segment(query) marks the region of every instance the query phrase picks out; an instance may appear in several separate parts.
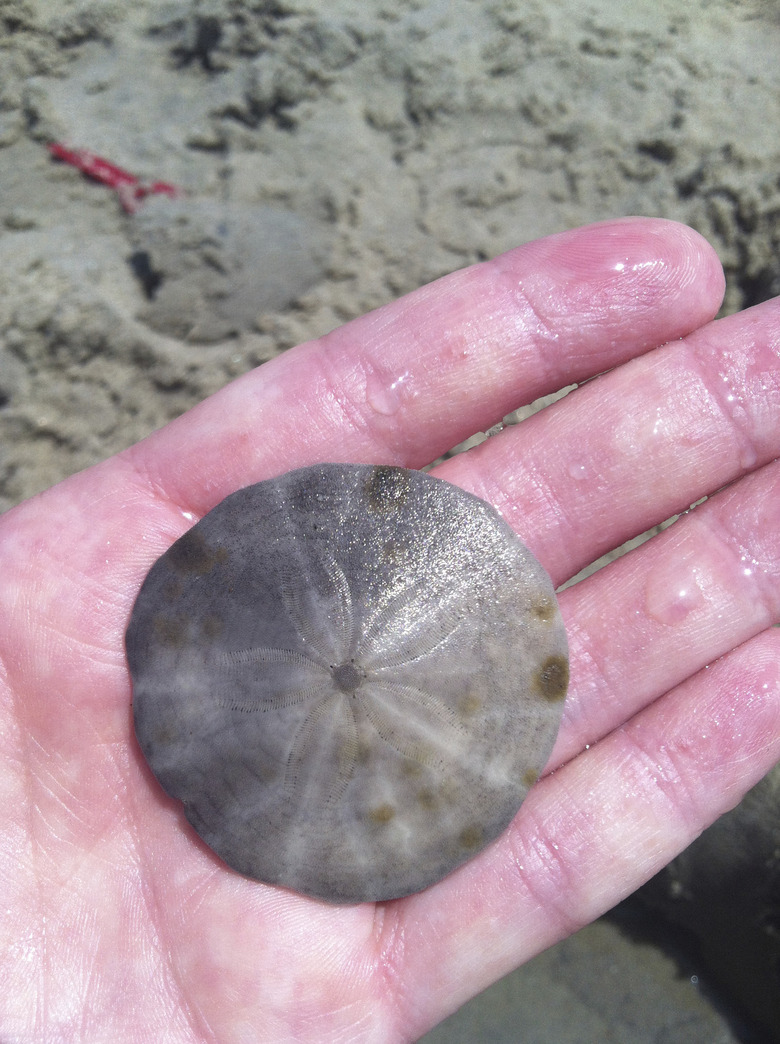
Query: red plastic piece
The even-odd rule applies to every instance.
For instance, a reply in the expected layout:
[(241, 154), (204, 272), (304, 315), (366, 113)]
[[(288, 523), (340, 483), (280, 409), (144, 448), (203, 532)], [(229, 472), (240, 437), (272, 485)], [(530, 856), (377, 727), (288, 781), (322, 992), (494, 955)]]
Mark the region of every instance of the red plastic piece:
[(175, 185), (162, 181), (144, 183), (139, 178), (87, 149), (81, 148), (70, 148), (60, 143), (50, 143), (47, 148), (54, 157), (75, 167), (89, 177), (114, 189), (117, 193), (125, 212), (134, 213), (145, 197), (151, 194), (164, 194), (173, 198), (181, 195), (181, 190)]

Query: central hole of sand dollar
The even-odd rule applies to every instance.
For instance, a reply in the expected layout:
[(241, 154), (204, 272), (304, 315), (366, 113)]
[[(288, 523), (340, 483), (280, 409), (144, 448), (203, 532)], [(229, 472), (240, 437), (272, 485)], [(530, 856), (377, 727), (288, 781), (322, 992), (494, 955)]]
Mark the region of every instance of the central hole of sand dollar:
[(353, 692), (360, 684), (362, 679), (362, 675), (358, 668), (352, 663), (348, 662), (336, 666), (332, 668), (332, 674), (335, 682), (339, 689), (347, 693)]

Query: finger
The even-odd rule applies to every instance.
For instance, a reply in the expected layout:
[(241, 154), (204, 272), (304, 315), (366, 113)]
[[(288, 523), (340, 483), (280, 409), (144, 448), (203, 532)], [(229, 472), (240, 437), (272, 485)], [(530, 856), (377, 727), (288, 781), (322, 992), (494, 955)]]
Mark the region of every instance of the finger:
[[(713, 251), (694, 231), (671, 222), (638, 219), (607, 223), (527, 245), (492, 262), (458, 272), (322, 339), (289, 352), (236, 382), (123, 455), (77, 476), (5, 517), (5, 543), (23, 575), (33, 561), (42, 565), (39, 589), (48, 620), (97, 617), (113, 627), (105, 642), (114, 641), (125, 617), (101, 612), (123, 578), (132, 591), (152, 560), (203, 513), (232, 490), (265, 476), (318, 460), (379, 460), (418, 465), (471, 431), (487, 426), (513, 406), (565, 381), (586, 376), (696, 327), (717, 309), (723, 277)], [(390, 395), (396, 412), (382, 413), (381, 393)], [(54, 544), (48, 522), (53, 516), (60, 520)], [(88, 592), (82, 587), (81, 575), (93, 578)], [(398, 375), (409, 375), (393, 389)]]
[(293, 467), (324, 460), (373, 461), (419, 467), (474, 432), (490, 426), (514, 408), (546, 392), (598, 373), (669, 339), (682, 336), (713, 316), (722, 297), (722, 274), (713, 250), (691, 228), (660, 220), (630, 219), (579, 229), (523, 246), (497, 259), (459, 271), (311, 343), (284, 354), (232, 384), (128, 453), (127, 458), (155, 490), (199, 515), (235, 488)]
[(670, 343), (585, 385), (561, 401), (470, 451), (446, 462), (435, 472), (492, 502), (529, 545), (559, 583), (608, 550), (690, 506), (693, 502), (780, 455), (780, 298), (700, 328), (681, 341)]
[(566, 591), (560, 597), (569, 636), (572, 676), (560, 734), (549, 765), (559, 764), (615, 728), (642, 707), (722, 655), (780, 621), (780, 461), (775, 461), (720, 493), (645, 544)]
[(720, 814), (730, 808), (780, 759), (780, 633), (772, 628), (701, 673), (533, 789), (511, 828), (479, 859), (467, 864), (440, 884), (387, 913), (384, 930), (388, 945), (383, 960), (402, 969), (409, 983), (421, 985), (405, 997), (410, 1029), (418, 1034), (463, 1003), (470, 996), (549, 945), (597, 917), (652, 876)]

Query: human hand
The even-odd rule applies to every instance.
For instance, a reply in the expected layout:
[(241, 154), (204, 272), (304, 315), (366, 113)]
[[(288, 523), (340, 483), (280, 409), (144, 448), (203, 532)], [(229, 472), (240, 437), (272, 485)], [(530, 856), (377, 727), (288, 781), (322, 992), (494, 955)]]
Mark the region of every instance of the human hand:
[[(716, 257), (694, 232), (669, 222), (631, 218), (551, 237), (447, 277), (249, 373), (140, 444), (9, 512), (0, 519), (0, 875), (0, 1034), (4, 1039), (88, 1041), (397, 1041), (414, 1039), (500, 975), (609, 908), (647, 879), (758, 780), (780, 756), (780, 630), (780, 497), (780, 299), (713, 323), (724, 285)], [(494, 504), (560, 584), (602, 553), (710, 494), (716, 495), (646, 544), (561, 595), (570, 643), (572, 679), (560, 733), (547, 770), (506, 833), (476, 858), (424, 893), (377, 906), (334, 907), (237, 876), (202, 844), (151, 776), (133, 737), (123, 634), (141, 581), (155, 559), (199, 517), (239, 486), (320, 460), (381, 462), (418, 468), (527, 401), (608, 370), (600, 379), (435, 470)]]

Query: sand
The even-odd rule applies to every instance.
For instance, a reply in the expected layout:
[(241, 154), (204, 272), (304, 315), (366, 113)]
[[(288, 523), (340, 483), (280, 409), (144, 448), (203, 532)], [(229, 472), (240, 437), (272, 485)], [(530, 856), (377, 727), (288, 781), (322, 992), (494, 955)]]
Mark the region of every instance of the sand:
[[(456, 268), (550, 232), (625, 213), (663, 215), (691, 223), (715, 244), (729, 274), (728, 311), (780, 292), (778, 155), (780, 22), (775, 6), (752, 3), (604, 2), (594, 5), (517, 2), (301, 2), (140, 2), (8, 0), (0, 11), (0, 509), (137, 440), (237, 375), (283, 350)], [(255, 309), (241, 259), (224, 275), (219, 310), (203, 302), (204, 270), (214, 261), (177, 228), (151, 265), (160, 282), (154, 299), (138, 270), (148, 210), (163, 211), (163, 199), (126, 215), (116, 195), (50, 158), (45, 145), (53, 139), (90, 148), (148, 180), (164, 179), (181, 186), (194, 206), (253, 210), (284, 225), (272, 264), (258, 264)], [(262, 276), (283, 266), (291, 273), (292, 302), (266, 290)], [(241, 321), (229, 322), (231, 273)]]

